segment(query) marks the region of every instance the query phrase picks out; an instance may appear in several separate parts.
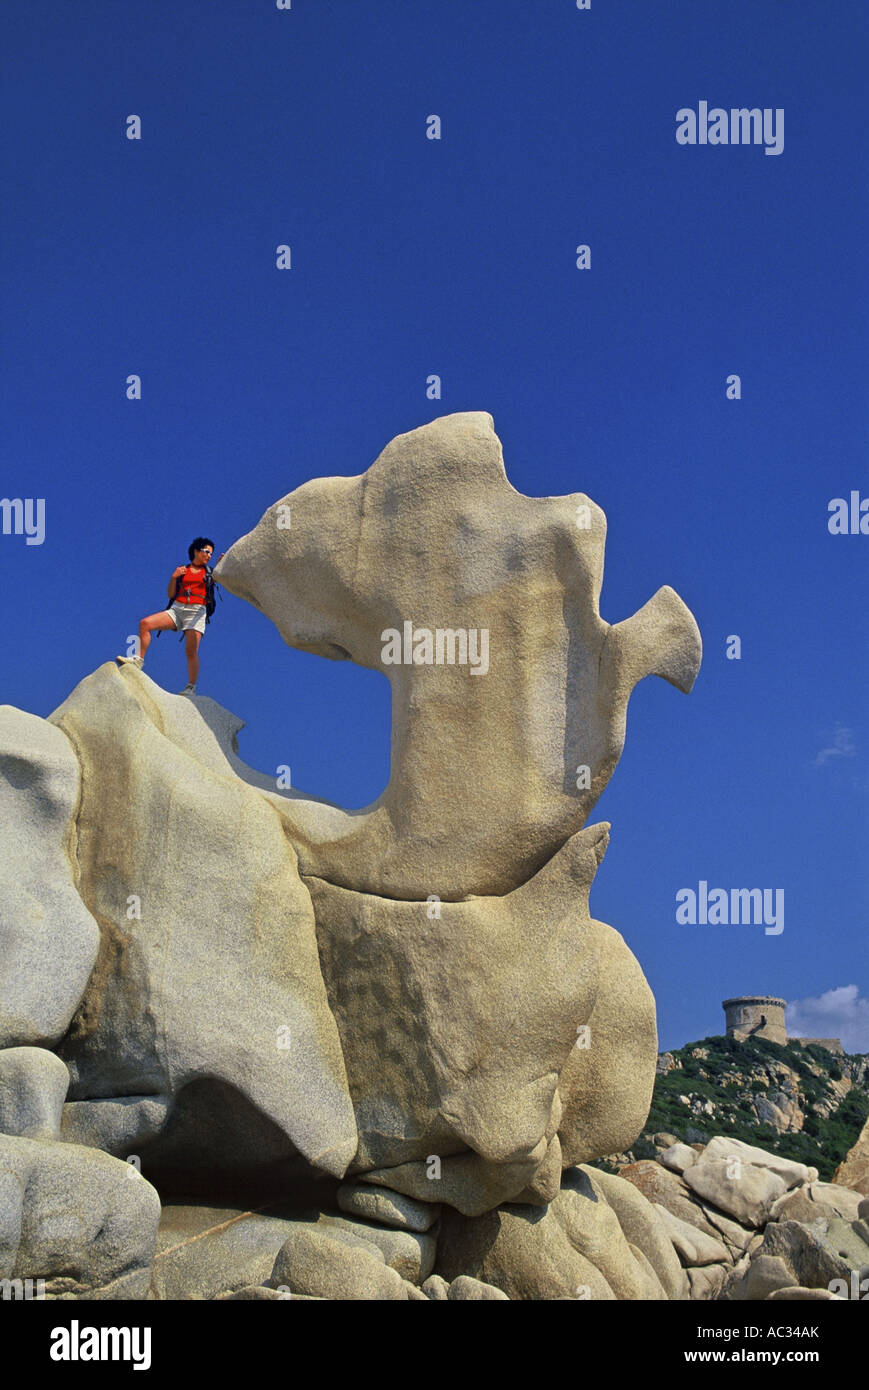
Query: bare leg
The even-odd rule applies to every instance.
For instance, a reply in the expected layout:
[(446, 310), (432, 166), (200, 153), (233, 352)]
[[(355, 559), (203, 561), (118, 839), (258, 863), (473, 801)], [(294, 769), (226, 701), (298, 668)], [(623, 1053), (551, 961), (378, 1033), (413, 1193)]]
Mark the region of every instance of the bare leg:
[(152, 631), (156, 630), (175, 629), (175, 624), (173, 618), (167, 610), (147, 616), (139, 622), (139, 654), (143, 660), (150, 644)]
[(189, 683), (195, 686), (197, 682), (200, 666), (198, 651), (199, 644), (201, 640), (201, 634), (193, 629), (188, 629), (185, 635), (185, 646), (188, 670)]

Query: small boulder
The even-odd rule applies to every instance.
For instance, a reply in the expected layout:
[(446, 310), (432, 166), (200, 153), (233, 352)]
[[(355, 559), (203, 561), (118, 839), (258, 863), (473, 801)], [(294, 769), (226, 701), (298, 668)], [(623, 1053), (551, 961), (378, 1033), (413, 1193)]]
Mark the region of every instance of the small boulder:
[(450, 1287), (449, 1283), (439, 1275), (433, 1274), (426, 1279), (422, 1285), (422, 1290), (431, 1301), (447, 1301)]
[(418, 1295), (423, 1300), (426, 1296), (383, 1262), (379, 1262), (362, 1249), (355, 1248), (328, 1235), (322, 1227), (298, 1223), (278, 1253), (269, 1282), (274, 1287), (286, 1286), (293, 1295), (304, 1294), (330, 1299), (353, 1301), (409, 1301)]
[(384, 1187), (375, 1187), (361, 1183), (343, 1185), (338, 1188), (337, 1195), (338, 1207), (347, 1214), (364, 1218), (386, 1226), (418, 1232), (425, 1232), (434, 1224), (440, 1213), (440, 1204), (427, 1204)]
[(23, 1046), (4, 1049), (0, 1053), (0, 1133), (33, 1139), (56, 1140), (60, 1138), (62, 1111), (70, 1080), (66, 1065), (54, 1053), (43, 1048)]
[(694, 1149), (678, 1140), (661, 1153), (658, 1161), (671, 1171), (681, 1174), (698, 1159)]
[(449, 1284), (448, 1301), (510, 1301), (508, 1295), (498, 1288), (492, 1285), (469, 1276), (461, 1275)]
[(376, 1223), (340, 1217), (329, 1212), (323, 1212), (318, 1219), (317, 1227), (336, 1240), (343, 1234), (372, 1244), (379, 1250), (386, 1265), (413, 1284), (421, 1284), (433, 1270), (437, 1251), (437, 1243), (434, 1235), (428, 1232), (416, 1232), (383, 1226)]

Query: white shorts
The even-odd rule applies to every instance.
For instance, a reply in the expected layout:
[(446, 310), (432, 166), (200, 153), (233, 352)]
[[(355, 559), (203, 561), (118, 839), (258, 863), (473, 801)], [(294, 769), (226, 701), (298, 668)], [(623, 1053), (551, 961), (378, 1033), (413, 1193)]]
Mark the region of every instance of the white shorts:
[(167, 610), (172, 617), (177, 631), (194, 630), (204, 635), (206, 623), (206, 605), (187, 605), (174, 602)]

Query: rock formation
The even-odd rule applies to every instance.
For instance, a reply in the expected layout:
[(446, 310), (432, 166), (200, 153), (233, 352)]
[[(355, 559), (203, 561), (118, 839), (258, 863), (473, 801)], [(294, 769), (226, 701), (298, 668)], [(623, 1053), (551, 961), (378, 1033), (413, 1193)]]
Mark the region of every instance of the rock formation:
[(869, 1195), (869, 1120), (868, 1118), (857, 1140), (834, 1175), (834, 1181), (865, 1195)]
[(618, 1177), (634, 1185), (659, 1212), (689, 1280), (691, 1299), (734, 1301), (805, 1297), (849, 1300), (864, 1297), (869, 1289), (869, 1200), (839, 1183), (818, 1182), (818, 1171), (730, 1137), (716, 1136), (707, 1145), (674, 1143), (655, 1160), (643, 1160), (620, 1167)]
[[(490, 415), (449, 415), (393, 440), (362, 476), (311, 481), (277, 503), (223, 558), (217, 580), (268, 614), (291, 646), (385, 671), (393, 687), (392, 771), (386, 791), (364, 812), (349, 812), (300, 791), (282, 791), (238, 758), (240, 720), (209, 699), (166, 695), (139, 669), (106, 663), (84, 679), (47, 721), (0, 707), (0, 796), (10, 832), (0, 868), (0, 1179), (24, 1206), (0, 1245), (0, 1277), (42, 1277), (55, 1297), (142, 1297), (151, 1278), (152, 1296), (483, 1299), (572, 1297), (681, 1298), (689, 1291), (667, 1220), (628, 1183), (587, 1165), (632, 1143), (647, 1117), (657, 1058), (654, 1002), (639, 965), (616, 930), (589, 917), (588, 892), (607, 845), (608, 825), (586, 823), (624, 748), (627, 700), (638, 679), (656, 673), (687, 693), (700, 667), (700, 633), (681, 599), (663, 587), (633, 616), (612, 626), (599, 615), (606, 519), (588, 497), (527, 498), (510, 487)], [(782, 1180), (764, 1167), (742, 1211), (751, 1214)], [(68, 1226), (43, 1239), (43, 1213), (68, 1200)], [(189, 1208), (171, 1195), (209, 1187), (218, 1206)], [(540, 1284), (540, 1249), (552, 1250), (552, 1276)]]

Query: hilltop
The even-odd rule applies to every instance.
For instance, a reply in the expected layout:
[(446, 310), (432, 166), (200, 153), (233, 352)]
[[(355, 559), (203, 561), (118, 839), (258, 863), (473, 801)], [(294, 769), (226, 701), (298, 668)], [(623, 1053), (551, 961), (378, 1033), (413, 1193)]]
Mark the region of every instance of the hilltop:
[(869, 1054), (836, 1055), (819, 1044), (779, 1043), (756, 1037), (740, 1041), (724, 1036), (712, 1036), (660, 1054), (651, 1108), (643, 1134), (632, 1147), (631, 1154), (601, 1164), (617, 1167), (627, 1159), (653, 1157), (666, 1139), (703, 1144), (717, 1135), (731, 1136), (818, 1169), (821, 1178), (832, 1182), (835, 1171), (855, 1142), (869, 1114)]

